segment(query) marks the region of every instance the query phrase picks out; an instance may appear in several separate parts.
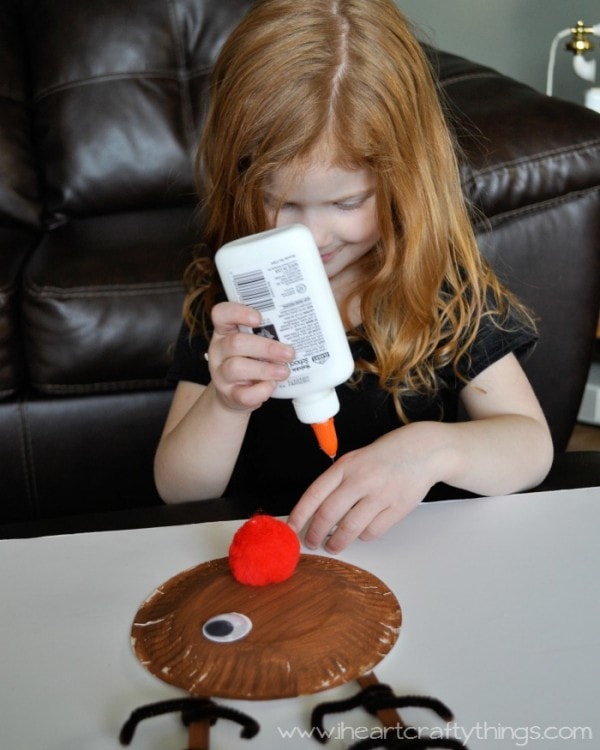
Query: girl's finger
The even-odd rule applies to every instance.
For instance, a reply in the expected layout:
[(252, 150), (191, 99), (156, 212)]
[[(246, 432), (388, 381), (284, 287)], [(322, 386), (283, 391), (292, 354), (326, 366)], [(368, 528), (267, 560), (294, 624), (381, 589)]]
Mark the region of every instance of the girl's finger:
[[(292, 510), (288, 518), (288, 523), (298, 534), (304, 527), (322, 505), (325, 500), (336, 490), (343, 480), (343, 471), (338, 464), (335, 464), (316, 479), (304, 493)], [(325, 530), (323, 536), (330, 531), (334, 521)], [(324, 517), (323, 526), (327, 525), (328, 521)]]
[(238, 407), (242, 409), (253, 409), (258, 407), (270, 398), (276, 385), (275, 381), (262, 381), (252, 384), (247, 384), (235, 386), (231, 389), (231, 398)]
[(381, 513), (378, 507), (366, 498), (363, 498), (351, 507), (347, 512), (340, 520), (330, 536), (326, 542), (325, 547), (330, 553), (335, 554), (339, 553), (364, 533)]
[(262, 318), (260, 313), (256, 310), (248, 306), (233, 302), (222, 302), (217, 304), (212, 308), (211, 317), (215, 331), (219, 335), (224, 335), (232, 331), (237, 329), (240, 325), (247, 326), (251, 328), (260, 325)]

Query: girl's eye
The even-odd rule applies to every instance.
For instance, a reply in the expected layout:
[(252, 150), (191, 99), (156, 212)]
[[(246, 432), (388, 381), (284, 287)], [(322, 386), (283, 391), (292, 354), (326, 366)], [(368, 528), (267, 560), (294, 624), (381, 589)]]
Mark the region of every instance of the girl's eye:
[(295, 210), (298, 206), (294, 203), (286, 202), (280, 204), (279, 202), (275, 200), (270, 198), (265, 198), (265, 206), (268, 211), (278, 211), (278, 212)]
[(265, 207), (269, 210), (280, 210), (295, 207), (295, 204), (287, 202), (280, 203), (280, 202), (276, 197), (266, 194), (264, 197), (264, 203)]
[(226, 643), (239, 640), (247, 635), (252, 630), (252, 622), (246, 615), (234, 612), (230, 612), (214, 616), (205, 622), (202, 628), (203, 635), (209, 640), (219, 643)]
[(361, 207), (363, 203), (363, 200), (356, 200), (358, 201), (336, 203), (335, 206), (339, 209), (343, 211), (349, 211), (357, 209)]

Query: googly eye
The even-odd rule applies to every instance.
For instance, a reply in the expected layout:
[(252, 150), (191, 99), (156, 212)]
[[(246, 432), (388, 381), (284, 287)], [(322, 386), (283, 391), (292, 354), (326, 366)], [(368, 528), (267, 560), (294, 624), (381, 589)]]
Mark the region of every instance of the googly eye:
[(245, 615), (240, 613), (233, 612), (216, 615), (205, 622), (202, 628), (203, 635), (209, 640), (219, 643), (225, 643), (239, 640), (246, 636), (252, 629), (252, 621)]

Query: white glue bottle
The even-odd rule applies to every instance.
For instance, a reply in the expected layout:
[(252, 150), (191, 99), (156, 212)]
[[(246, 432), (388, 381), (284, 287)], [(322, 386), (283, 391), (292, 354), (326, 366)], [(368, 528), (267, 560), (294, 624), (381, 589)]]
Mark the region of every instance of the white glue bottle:
[(257, 309), (262, 315), (262, 325), (245, 331), (282, 341), (294, 348), (296, 357), (290, 365), (290, 377), (279, 383), (272, 395), (276, 398), (291, 398), (299, 421), (312, 426), (320, 446), (333, 460), (337, 452), (337, 438), (333, 418), (341, 407), (334, 387), (348, 380), (354, 370), (354, 362), (332, 290), (312, 234), (304, 225), (297, 224), (270, 230), (235, 240), (221, 247), (216, 253), (215, 262), (228, 299)]

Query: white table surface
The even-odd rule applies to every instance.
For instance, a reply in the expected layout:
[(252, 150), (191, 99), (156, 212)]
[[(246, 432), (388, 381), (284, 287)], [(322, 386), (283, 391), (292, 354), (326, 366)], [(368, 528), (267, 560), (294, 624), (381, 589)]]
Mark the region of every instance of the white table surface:
[[(455, 713), (456, 726), (448, 728), (449, 736), (467, 739), (470, 749), (530, 747), (545, 749), (600, 747), (600, 487), (580, 490), (423, 504), (379, 541), (354, 544), (339, 557), (372, 572), (393, 589), (403, 609), (403, 626), (397, 643), (375, 670), (380, 681), (390, 684), (397, 694), (427, 694), (443, 700)], [(141, 602), (160, 584), (184, 569), (225, 554), (239, 521), (0, 541), (0, 746), (7, 750), (102, 750), (119, 748), (118, 731), (132, 710), (147, 703), (184, 695), (146, 671), (132, 653), (129, 637), (131, 622)], [(321, 747), (315, 740), (297, 736), (307, 726), (314, 705), (356, 692), (356, 683), (317, 695), (269, 702), (218, 702), (239, 708), (260, 721), (262, 731), (252, 740), (239, 739), (239, 726), (220, 720), (211, 731), (211, 750)], [(168, 715), (141, 723), (130, 747), (145, 750), (184, 750), (188, 735), (177, 716)], [(325, 747), (339, 750), (375, 731), (376, 720), (359, 710), (325, 719), (334, 736)], [(418, 726), (442, 727), (430, 712), (413, 710), (401, 712), (404, 719)], [(285, 730), (297, 733), (284, 739)]]

